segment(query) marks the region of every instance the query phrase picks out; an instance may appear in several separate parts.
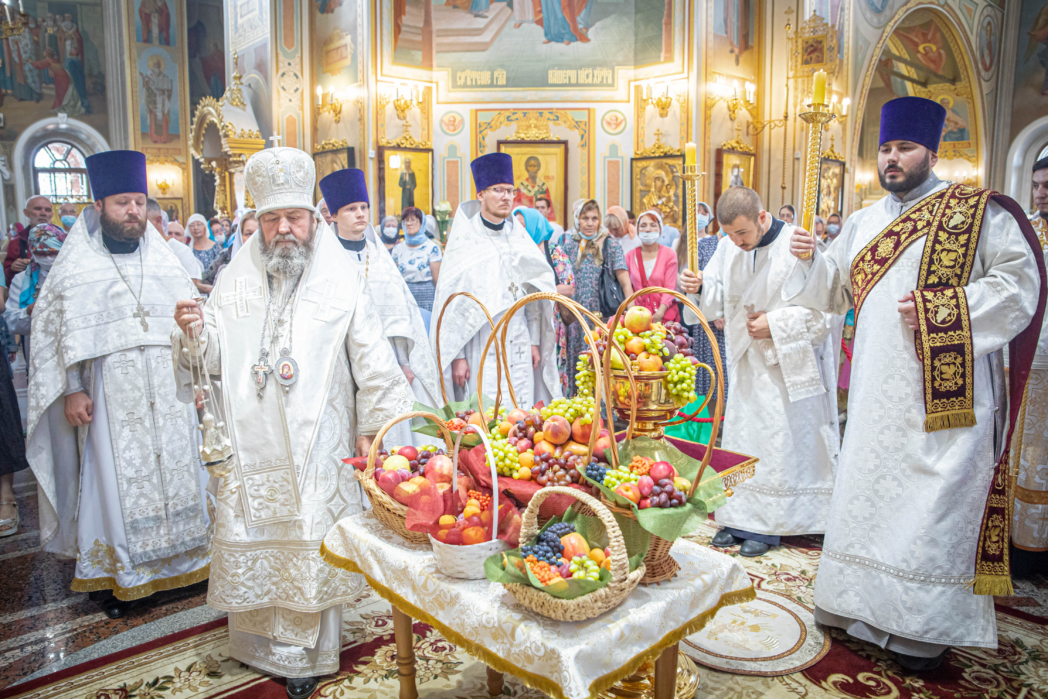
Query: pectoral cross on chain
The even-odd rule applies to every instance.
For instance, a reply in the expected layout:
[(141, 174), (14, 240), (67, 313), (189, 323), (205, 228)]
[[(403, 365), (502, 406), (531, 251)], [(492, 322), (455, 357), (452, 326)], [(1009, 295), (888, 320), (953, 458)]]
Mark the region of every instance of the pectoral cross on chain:
[(142, 326), (143, 331), (148, 331), (149, 327), (146, 318), (151, 315), (149, 311), (144, 309), (143, 305), (139, 303), (136, 311), (132, 316), (138, 319)]
[(520, 289), (515, 282), (511, 282), (509, 286), (507, 287), (513, 297), (514, 301), (518, 300), (517, 299), (517, 295)]
[(265, 362), (265, 356), (261, 356), (257, 365), (251, 366), (251, 371), (254, 377), (256, 386), (258, 399), (261, 400), (265, 388), (267, 383), (267, 374), (272, 373), (272, 368)]

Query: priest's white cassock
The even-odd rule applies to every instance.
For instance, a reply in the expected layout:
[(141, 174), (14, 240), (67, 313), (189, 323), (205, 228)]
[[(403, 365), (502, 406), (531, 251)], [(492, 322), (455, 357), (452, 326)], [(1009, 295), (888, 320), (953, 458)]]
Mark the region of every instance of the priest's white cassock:
[[(190, 407), (178, 401), (172, 373), (169, 333), (176, 301), (196, 293), (185, 271), (160, 234), (149, 224), (136, 252), (112, 255), (103, 245), (99, 217), (93, 207), (87, 207), (75, 223), (40, 292), (34, 311), (30, 371), (27, 456), (40, 487), (40, 537), (46, 551), (78, 558), (72, 589), (81, 592), (112, 590), (119, 600), (134, 600), (159, 591), (191, 584), (209, 577), (209, 522), (204, 487), (208, 478), (196, 455), (196, 422)], [(82, 389), (93, 400), (93, 419), (86, 427), (72, 428), (64, 416), (64, 397)]]
[[(723, 449), (760, 457), (755, 477), (735, 487), (735, 494), (714, 515), (719, 525), (767, 536), (825, 533), (840, 441), (836, 404), (836, 372), (831, 337), (832, 315), (801, 308), (782, 300), (781, 291), (796, 259), (789, 253), (789, 239), (795, 227), (775, 219), (762, 241), (771, 241), (751, 251), (744, 251), (727, 238), (722, 239), (703, 273), (701, 300), (691, 296), (709, 322), (724, 317), (730, 390), (725, 411)], [(772, 339), (752, 339), (747, 330), (747, 316), (750, 311), (766, 311)], [(693, 324), (698, 320), (686, 308), (685, 321)]]
[[(234, 449), (235, 470), (219, 483), (208, 605), (229, 612), (231, 656), (269, 673), (289, 678), (318, 676), (338, 671), (342, 605), (353, 601), (366, 586), (361, 577), (333, 568), (319, 558), (321, 541), (335, 521), (362, 510), (365, 499), (351, 469), (340, 460), (353, 455), (357, 434), (375, 434), (389, 420), (412, 409), (412, 392), (382, 330), (382, 322), (358, 270), (321, 219), (314, 237), (315, 250), (299, 279), (268, 276), (261, 253), (264, 234), (261, 229), (247, 242), (218, 279), (205, 311), (204, 355), (208, 372), (221, 377), (223, 406)], [(314, 166), (308, 155), (293, 148), (270, 148), (252, 156), (246, 167), (247, 182), (262, 218), (268, 209), (304, 208), (313, 216)], [(276, 365), (260, 392), (252, 370), (262, 342)], [(192, 399), (189, 370), (181, 352), (177, 371), (184, 401)], [(274, 310), (287, 303), (289, 322), (280, 323), (276, 311), (266, 314), (272, 296)], [(297, 362), (297, 370), (281, 369), (278, 353), (282, 350)], [(180, 353), (186, 340), (178, 328), (172, 334), (173, 350)], [(287, 390), (277, 381), (294, 377)]]
[[(993, 596), (974, 594), (971, 585), (981, 522), (1007, 418), (1001, 348), (1028, 325), (1037, 305), (1038, 272), (1015, 218), (990, 201), (966, 291), (975, 361), (973, 394), (976, 426), (926, 432), (923, 373), (914, 349), (914, 332), (905, 325), (898, 311), (899, 300), (915, 288), (926, 241), (912, 243), (870, 291), (856, 320), (853, 367), (849, 391), (849, 420), (844, 439), (814, 599), (819, 621), (844, 628), (852, 635), (906, 655), (931, 658), (949, 646), (997, 647)], [(892, 194), (849, 217), (840, 236), (823, 252), (815, 252), (812, 261), (797, 263), (783, 291), (791, 302), (832, 313), (844, 314), (854, 305), (850, 270), (855, 257), (897, 218), (923, 200), (949, 186), (933, 174), (901, 200)]]

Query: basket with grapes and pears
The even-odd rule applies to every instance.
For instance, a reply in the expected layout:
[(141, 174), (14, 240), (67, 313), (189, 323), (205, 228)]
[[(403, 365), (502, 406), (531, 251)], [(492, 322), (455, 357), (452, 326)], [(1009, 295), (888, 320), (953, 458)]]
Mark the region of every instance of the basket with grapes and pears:
[[(634, 520), (652, 536), (645, 560), (646, 570), (643, 584), (671, 579), (680, 568), (669, 553), (675, 540), (692, 532), (732, 494), (731, 487), (754, 476), (757, 458), (715, 448), (723, 409), (723, 367), (715, 338), (701, 311), (682, 294), (665, 288), (646, 288), (628, 297), (609, 321), (596, 346), (578, 357), (576, 380), (580, 392), (591, 390), (603, 377), (609, 424), (613, 410), (627, 425), (618, 448), (618, 464), (588, 464), (583, 477), (599, 491), (601, 501), (615, 513)], [(655, 323), (649, 310), (632, 302), (646, 294), (668, 294), (682, 301), (697, 317), (713, 348), (714, 367), (698, 362), (691, 349), (692, 340), (678, 323)], [(713, 401), (712, 431), (706, 444), (667, 439), (663, 428), (691, 420)], [(699, 368), (711, 373), (710, 389), (691, 415), (678, 413), (685, 406), (696, 401), (695, 380)]]

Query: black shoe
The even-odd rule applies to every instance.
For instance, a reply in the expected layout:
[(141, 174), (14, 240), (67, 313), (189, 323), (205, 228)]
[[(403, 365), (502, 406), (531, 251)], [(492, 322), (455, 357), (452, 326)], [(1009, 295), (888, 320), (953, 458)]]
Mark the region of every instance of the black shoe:
[(894, 653), (896, 662), (905, 670), (916, 673), (925, 672), (937, 669), (941, 664), (948, 650), (937, 656), (931, 657), (919, 657), (898, 653)]
[(768, 544), (753, 540), (745, 540), (740, 547), (740, 555), (747, 557), (758, 557), (768, 552), (771, 548)]
[(113, 620), (123, 618), (130, 611), (134, 604), (132, 601), (122, 601), (113, 596), (101, 602), (101, 606), (107, 617)]
[(302, 678), (288, 678), (286, 686), (287, 696), (291, 699), (307, 699), (313, 694), (317, 687), (319, 682), (319, 677), (306, 677)]
[(740, 540), (728, 532), (726, 529), (722, 529), (712, 538), (711, 545), (720, 548), (726, 548), (738, 545)]
[(108, 599), (113, 597), (113, 593), (112, 590), (107, 589), (105, 590), (100, 590), (89, 592), (89, 600), (96, 602), (103, 602)]

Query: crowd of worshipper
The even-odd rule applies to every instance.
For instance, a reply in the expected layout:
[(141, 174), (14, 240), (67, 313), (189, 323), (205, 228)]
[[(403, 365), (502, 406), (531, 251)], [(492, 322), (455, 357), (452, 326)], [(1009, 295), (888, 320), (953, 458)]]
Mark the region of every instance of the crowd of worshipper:
[[(993, 594), (1009, 594), (1006, 447), (1038, 343), (1045, 299), (1043, 249), (1048, 211), (1048, 159), (1035, 165), (1035, 215), (1031, 220), (1007, 196), (938, 179), (934, 172), (945, 113), (936, 102), (909, 96), (888, 102), (882, 110), (877, 169), (886, 197), (846, 219), (836, 212), (805, 231), (788, 203), (771, 214), (756, 191), (737, 185), (691, 211), (699, 235), (691, 240), (656, 210), (630, 211), (586, 198), (571, 203), (567, 230), (555, 221), (549, 198), (526, 199), (515, 186), (511, 156), (492, 152), (470, 163), (476, 198), (459, 204), (447, 231), (417, 205), (378, 220), (364, 171), (346, 168), (316, 181), (312, 158), (296, 148), (272, 147), (250, 157), (244, 171), (254, 208), (231, 218), (196, 215), (174, 222), (148, 194), (145, 157), (129, 150), (100, 153), (86, 159), (94, 204), (61, 206), (58, 225), (47, 197), (31, 197), (5, 255), (6, 306), (0, 330), (9, 360), (22, 353), (30, 381), (26, 439), (4, 439), (0, 536), (14, 535), (20, 522), (11, 487), (14, 472), (30, 466), (38, 484), (41, 540), (44, 550), (77, 560), (71, 589), (89, 593), (110, 617), (119, 618), (157, 592), (209, 579), (208, 604), (229, 614), (230, 655), (287, 681), (289, 697), (310, 697), (319, 676), (338, 671), (342, 606), (352, 602), (349, 574), (323, 562), (319, 546), (330, 524), (367, 506), (356, 479), (343, 477), (346, 456), (366, 454), (381, 427), (416, 404), (442, 405), (442, 379), (457, 401), (500, 389), (492, 351), (483, 355), (492, 328), (477, 298), (496, 321), (528, 294), (555, 291), (599, 315), (609, 284), (626, 300), (647, 287), (679, 290), (711, 321), (716, 349), (691, 309), (664, 292), (638, 296), (657, 322), (678, 322), (692, 332), (697, 360), (712, 365), (715, 348), (723, 360), (726, 404), (721, 447), (760, 458), (756, 472), (717, 513), (713, 547), (757, 558), (791, 535), (825, 535), (815, 592), (816, 620), (892, 652), (909, 673), (934, 669), (951, 646), (996, 646)], [(585, 348), (582, 325), (553, 300), (537, 300), (513, 315), (505, 329), (507, 373), (520, 405), (576, 394), (575, 360)], [(211, 479), (197, 459), (197, 364), (215, 379), (236, 457), (232, 473)], [(10, 361), (0, 361), (0, 416), (7, 436), (22, 432)], [(421, 443), (403, 422), (385, 436), (389, 444)], [(1003, 391), (1004, 345), (1009, 345), (1010, 385)], [(1048, 548), (1044, 526), (1026, 548)], [(699, 371), (696, 391), (706, 395), (711, 377)]]

